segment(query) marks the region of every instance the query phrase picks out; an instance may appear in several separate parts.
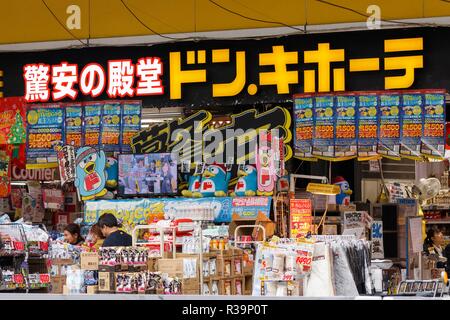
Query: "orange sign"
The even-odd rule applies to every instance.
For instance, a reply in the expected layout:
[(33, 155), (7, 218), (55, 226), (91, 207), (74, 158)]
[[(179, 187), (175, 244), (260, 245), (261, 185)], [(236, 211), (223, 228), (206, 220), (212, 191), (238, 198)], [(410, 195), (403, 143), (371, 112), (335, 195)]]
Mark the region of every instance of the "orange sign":
[(306, 236), (309, 231), (310, 231), (312, 223), (312, 204), (310, 199), (290, 199), (290, 238), (298, 238)]

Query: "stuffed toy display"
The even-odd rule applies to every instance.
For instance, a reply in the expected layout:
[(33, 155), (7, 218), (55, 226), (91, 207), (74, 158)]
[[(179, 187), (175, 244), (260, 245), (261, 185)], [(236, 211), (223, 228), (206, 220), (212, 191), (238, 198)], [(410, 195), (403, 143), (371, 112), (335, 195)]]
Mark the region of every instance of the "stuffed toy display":
[(349, 205), (350, 203), (350, 195), (352, 194), (352, 190), (350, 190), (350, 187), (348, 182), (341, 176), (336, 176), (338, 177), (335, 177), (332, 183), (339, 186), (340, 188), (340, 193), (336, 195), (336, 204), (341, 205)]
[(190, 178), (186, 179), (188, 180), (188, 189), (184, 190), (182, 190), (182, 195), (186, 197), (193, 197), (194, 195), (199, 193), (200, 189), (202, 175), (204, 171), (204, 164), (197, 164), (195, 170), (195, 172), (191, 175), (186, 175)]
[(77, 188), (82, 200), (92, 200), (92, 199), (104, 196), (108, 191), (105, 189), (106, 181), (105, 169), (106, 165), (106, 156), (103, 150), (98, 151), (91, 147), (82, 147), (77, 150), (76, 159), (76, 171), (75, 186)]
[(237, 174), (238, 176), (238, 180), (235, 186), (234, 192), (230, 194), (233, 196), (255, 196), (257, 189), (257, 171), (255, 165), (244, 165), (239, 167)]
[(231, 173), (227, 171), (224, 164), (212, 164), (207, 166), (202, 175), (201, 183), (199, 192), (193, 193), (194, 197), (212, 197), (214, 196), (219, 197), (223, 197), (227, 195), (228, 188), (228, 184), (231, 176)]

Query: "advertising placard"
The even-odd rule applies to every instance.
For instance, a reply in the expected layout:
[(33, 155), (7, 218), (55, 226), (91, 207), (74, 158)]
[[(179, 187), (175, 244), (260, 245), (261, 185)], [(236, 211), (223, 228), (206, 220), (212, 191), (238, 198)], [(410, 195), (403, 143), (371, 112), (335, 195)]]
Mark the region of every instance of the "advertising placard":
[(305, 237), (311, 229), (312, 221), (312, 204), (310, 199), (290, 199), (290, 238), (296, 238)]
[(139, 132), (141, 128), (141, 115), (142, 101), (125, 101), (122, 105), (122, 152), (127, 152), (131, 151), (131, 138)]
[(335, 158), (348, 159), (357, 157), (356, 120), (357, 99), (355, 95), (349, 95), (336, 95), (335, 100), (336, 123), (335, 130)]
[(375, 159), (379, 157), (377, 150), (378, 135), (379, 131), (378, 120), (379, 115), (378, 110), (378, 95), (375, 93), (361, 93), (358, 97), (358, 127), (357, 131), (358, 135), (357, 143), (358, 147), (358, 160), (364, 160)]
[(379, 136), (378, 153), (384, 157), (396, 160), (400, 160), (400, 149), (401, 127), (401, 119), (400, 115), (401, 103), (401, 95), (397, 93), (390, 94), (383, 94), (379, 97), (380, 105)]
[(302, 96), (294, 97), (294, 110), (295, 132), (295, 154), (296, 156), (306, 160), (313, 159), (312, 154), (312, 148), (314, 128), (314, 120), (313, 113), (314, 109), (313, 102), (313, 98), (311, 94), (306, 96)]
[(400, 154), (402, 157), (420, 161), (422, 157), (420, 152), (421, 140), (423, 133), (423, 95), (419, 92), (416, 93), (411, 93), (403, 94), (402, 99), (401, 115), (402, 119), (402, 132)]
[(101, 119), (103, 103), (89, 103), (84, 106), (84, 142), (86, 146), (98, 147), (100, 143), (101, 139)]
[(83, 133), (83, 108), (81, 104), (67, 104), (65, 107), (65, 128), (66, 144), (71, 145), (75, 147), (79, 147), (84, 144)]
[(57, 163), (56, 152), (54, 147), (57, 142), (64, 142), (64, 110), (57, 104), (49, 104), (45, 105), (33, 105), (29, 107), (27, 114), (27, 165), (39, 164), (43, 167), (47, 166), (53, 166)]
[(330, 95), (326, 95), (324, 96), (319, 96), (315, 97), (314, 110), (314, 128), (313, 156), (323, 159), (334, 159), (335, 155), (335, 127), (334, 104), (334, 97)]
[(102, 119), (102, 124), (101, 143), (105, 151), (120, 151), (121, 125), (121, 106), (120, 102), (106, 102), (103, 106)]
[(423, 136), (421, 142), (421, 154), (427, 157), (440, 159), (444, 159), (445, 147), (445, 92), (441, 90), (437, 90), (434, 92), (430, 91), (425, 93), (423, 112), (424, 116), (424, 127)]

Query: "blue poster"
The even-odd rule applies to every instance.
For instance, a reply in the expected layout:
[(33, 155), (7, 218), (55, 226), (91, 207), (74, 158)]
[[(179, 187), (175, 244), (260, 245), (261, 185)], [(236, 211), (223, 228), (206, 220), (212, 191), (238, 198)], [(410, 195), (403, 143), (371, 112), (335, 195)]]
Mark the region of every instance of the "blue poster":
[(313, 159), (312, 152), (312, 143), (314, 126), (313, 111), (313, 99), (311, 95), (301, 96), (295, 97), (294, 104), (295, 137), (295, 156), (296, 156), (302, 159), (309, 160)]
[(329, 95), (315, 97), (314, 112), (315, 125), (314, 131), (313, 152), (313, 156), (317, 157), (317, 158), (333, 160), (335, 157), (335, 127), (334, 104), (334, 96)]
[(103, 105), (102, 120), (101, 122), (102, 124), (101, 143), (104, 150), (107, 151), (116, 151), (120, 152), (121, 136), (121, 106), (120, 102), (107, 102)]
[(84, 145), (83, 134), (82, 129), (83, 131), (83, 109), (81, 104), (75, 104), (71, 105), (67, 105), (65, 108), (65, 130), (66, 144), (74, 146), (76, 148), (80, 147)]
[(446, 117), (445, 112), (445, 91), (427, 91), (425, 94), (425, 100), (423, 109), (424, 117), (424, 129), (421, 144), (421, 154), (430, 158), (443, 159), (445, 151), (445, 121)]
[(125, 101), (122, 105), (122, 152), (131, 152), (131, 138), (137, 134), (141, 129), (141, 110), (142, 106), (141, 101)]
[(50, 104), (48, 105), (34, 105), (30, 107), (27, 113), (27, 164), (35, 164), (56, 163), (57, 159), (56, 152), (54, 148), (56, 142), (60, 142), (64, 143), (64, 134), (63, 130), (64, 126), (64, 113), (62, 108), (57, 104)]
[(420, 152), (421, 140), (423, 133), (423, 95), (420, 93), (410, 93), (406, 94), (403, 94), (402, 99), (403, 100), (401, 113), (402, 121), (402, 134), (400, 151), (400, 155), (403, 157), (415, 160), (421, 160), (422, 158)]
[(379, 115), (378, 110), (378, 95), (375, 93), (363, 93), (358, 96), (358, 117), (357, 115), (358, 127), (357, 131), (358, 137), (357, 141), (358, 149), (358, 156), (359, 160), (372, 160), (378, 158), (377, 147), (379, 130), (378, 123), (378, 119)]
[(357, 100), (355, 95), (339, 95), (335, 97), (336, 106), (335, 110), (336, 114), (335, 137), (335, 157), (343, 160), (347, 160), (357, 156), (356, 121), (356, 116)]
[(380, 105), (379, 130), (380, 137), (379, 135), (378, 153), (384, 157), (396, 160), (400, 160), (400, 145), (401, 131), (402, 133), (400, 112), (401, 106), (401, 95), (394, 93), (392, 94), (383, 94), (379, 97)]
[(102, 109), (103, 103), (89, 103), (84, 106), (84, 138), (85, 146), (99, 147), (101, 138), (101, 121)]

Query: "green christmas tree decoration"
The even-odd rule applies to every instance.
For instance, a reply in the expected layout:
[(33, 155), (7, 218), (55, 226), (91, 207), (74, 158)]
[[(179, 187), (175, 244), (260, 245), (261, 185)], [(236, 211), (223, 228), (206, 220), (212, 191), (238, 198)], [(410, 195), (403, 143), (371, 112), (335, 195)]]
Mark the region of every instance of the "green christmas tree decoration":
[(23, 123), (22, 117), (19, 111), (17, 111), (15, 117), (15, 123), (11, 126), (10, 131), (8, 134), (8, 143), (11, 144), (21, 144), (25, 142), (26, 134), (26, 132)]

